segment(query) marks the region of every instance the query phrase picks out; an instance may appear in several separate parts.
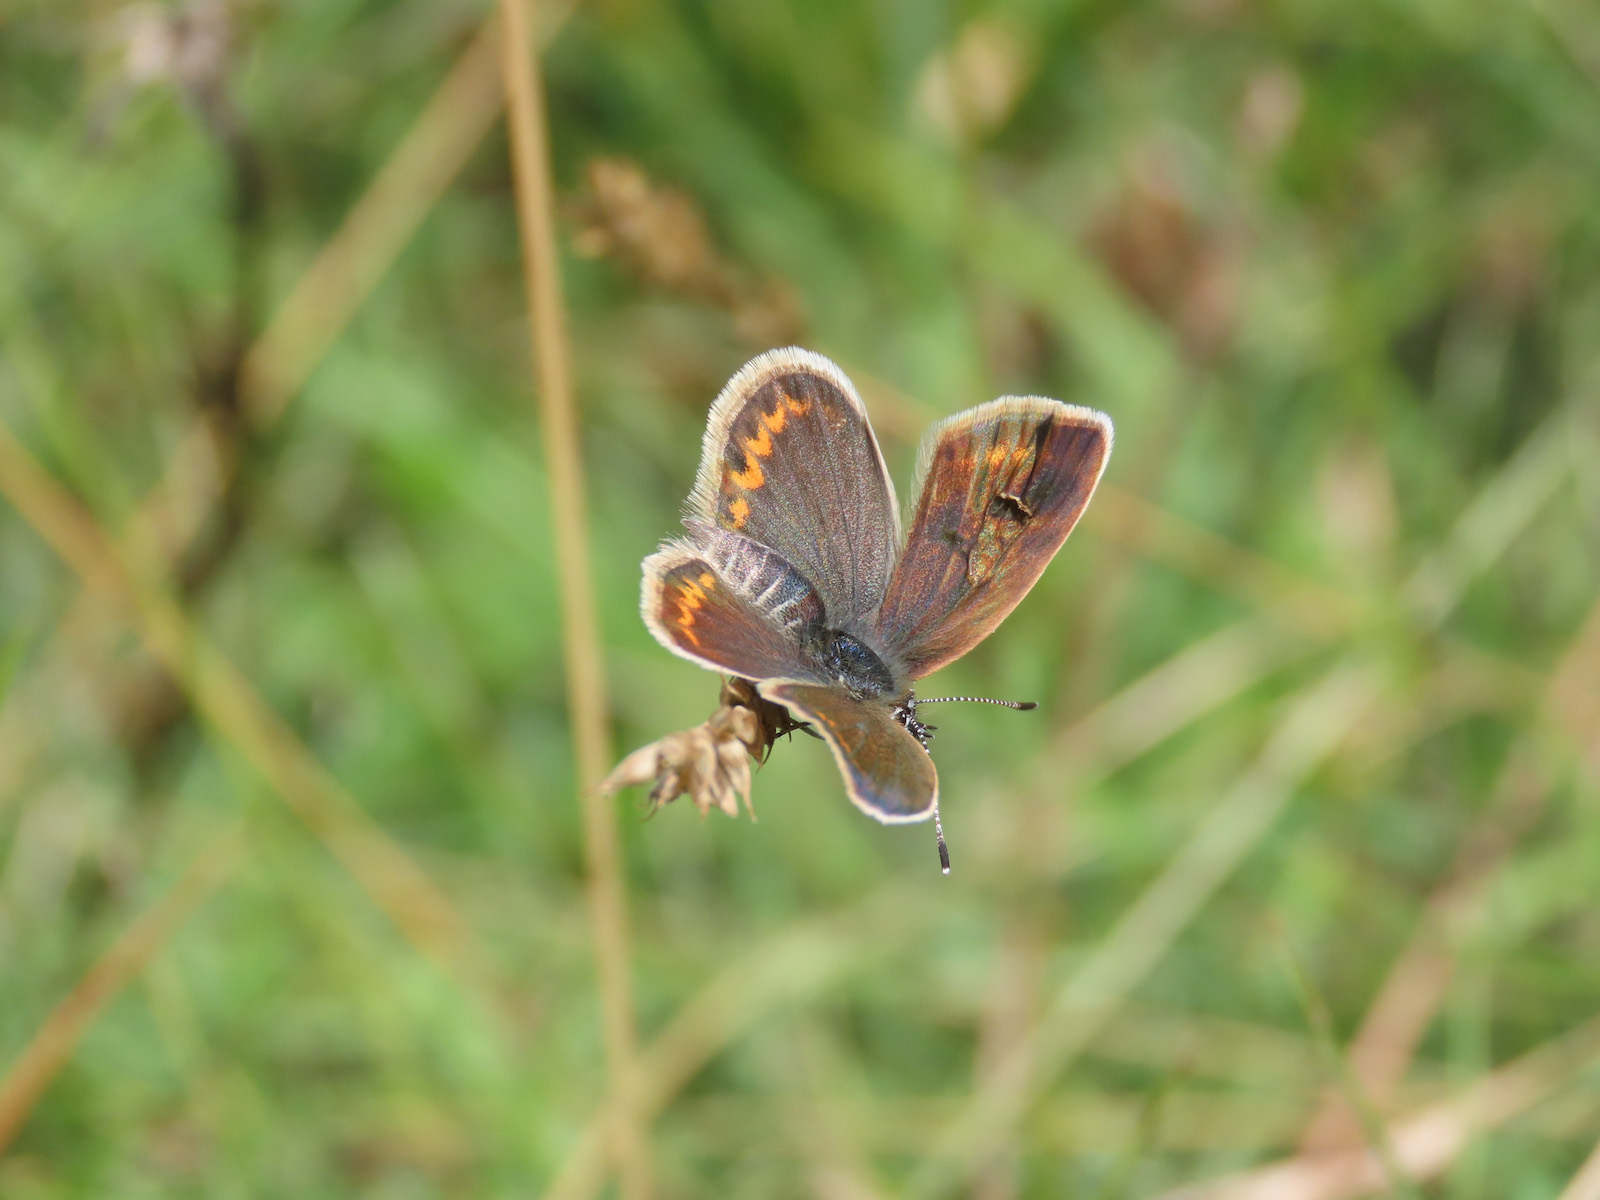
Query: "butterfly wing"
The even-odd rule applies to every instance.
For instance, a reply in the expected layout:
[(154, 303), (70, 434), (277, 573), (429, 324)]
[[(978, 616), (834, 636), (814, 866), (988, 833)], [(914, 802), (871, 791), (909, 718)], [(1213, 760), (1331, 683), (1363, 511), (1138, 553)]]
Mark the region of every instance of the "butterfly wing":
[(930, 429), (919, 454), (918, 497), (911, 527), (877, 622), (880, 639), (903, 662), (911, 678), (919, 678), (964, 655), (995, 628), (1031, 588), (1084, 511), (1109, 457), (1113, 436), (1110, 419), (1096, 411), (1038, 397), (1005, 397), (949, 418)]
[(770, 351), (751, 361), (728, 383), (711, 408), (699, 471), (689, 502), (690, 515), (713, 527), (738, 533), (768, 547), (792, 564), (814, 588), (836, 628), (876, 610), (886, 593), (900, 536), (893, 489), (861, 400), (841, 370), (822, 355), (792, 348)]
[(932, 759), (906, 728), (894, 719), (891, 708), (880, 701), (861, 700), (836, 687), (788, 679), (768, 680), (757, 685), (763, 697), (786, 706), (797, 719), (808, 721), (827, 742), (842, 773), (852, 803), (882, 823), (905, 823), (923, 820), (932, 815), (937, 801), (938, 782)]
[(822, 620), (822, 604), (814, 591), (787, 560), (752, 540), (727, 531), (696, 528), (697, 540), (672, 542), (644, 560), (641, 613), (647, 627), (665, 648), (702, 666), (757, 680), (775, 677), (811, 677), (801, 649), (801, 632)]

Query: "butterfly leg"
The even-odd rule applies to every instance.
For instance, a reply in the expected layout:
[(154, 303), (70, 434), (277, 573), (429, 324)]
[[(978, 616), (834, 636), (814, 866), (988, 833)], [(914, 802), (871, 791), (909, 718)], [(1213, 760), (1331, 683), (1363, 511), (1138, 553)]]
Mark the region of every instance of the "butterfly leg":
[(913, 693), (909, 692), (894, 708), (892, 714), (894, 719), (911, 733), (926, 751), (937, 727), (922, 722), (916, 717), (917, 702)]

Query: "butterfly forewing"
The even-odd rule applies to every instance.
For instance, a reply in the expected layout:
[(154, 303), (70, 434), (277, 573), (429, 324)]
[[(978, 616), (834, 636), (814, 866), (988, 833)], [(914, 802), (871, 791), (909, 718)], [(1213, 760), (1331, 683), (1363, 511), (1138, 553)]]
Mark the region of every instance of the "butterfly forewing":
[(884, 823), (915, 822), (933, 815), (939, 786), (931, 757), (906, 728), (894, 719), (892, 707), (878, 701), (858, 699), (836, 687), (795, 680), (768, 680), (757, 685), (763, 697), (786, 706), (797, 718), (807, 721), (826, 740), (843, 775), (850, 798), (861, 809)]
[(700, 468), (690, 501), (691, 515), (715, 527), (737, 533), (770, 548), (794, 565), (819, 595), (831, 623), (839, 628), (875, 610), (885, 595), (900, 534), (893, 491), (861, 401), (842, 372), (823, 356), (796, 349), (772, 351), (753, 360), (727, 385), (712, 407)]
[(1112, 440), (1111, 422), (1099, 412), (1037, 397), (1005, 397), (957, 415), (931, 429), (919, 457), (919, 493), (910, 528), (877, 623), (881, 641), (917, 679), (962, 656), (991, 632), (1032, 587), (1086, 507), (1107, 461)]

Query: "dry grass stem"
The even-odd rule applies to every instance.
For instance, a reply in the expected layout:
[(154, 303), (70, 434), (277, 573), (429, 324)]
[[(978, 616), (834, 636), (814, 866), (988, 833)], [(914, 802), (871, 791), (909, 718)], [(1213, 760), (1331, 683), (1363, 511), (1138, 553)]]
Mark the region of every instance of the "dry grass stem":
[[(1251, 616), (1197, 640), (1129, 683), (1056, 734), (1027, 772), (1021, 790), (1031, 801), (1016, 814), (1027, 830), (1007, 830), (1007, 823), (991, 818), (980, 827), (977, 848), (982, 858), (1009, 875), (1020, 873), (1055, 879), (1084, 853), (1082, 837), (1073, 827), (1073, 799), (1270, 676), (1316, 649), (1312, 644), (1261, 618)], [(995, 794), (995, 813), (1008, 812), (1003, 795)]]
[[(272, 427), (327, 354), (492, 125), (503, 104), (497, 18), (492, 14), (452, 67), (394, 151), (279, 306), (271, 321), (246, 352), (241, 373), (242, 407), (257, 429)], [(130, 532), (173, 559), (195, 535), (234, 464), (224, 460), (203, 421), (199, 421), (180, 439), (166, 463), (161, 480), (140, 508)], [(554, 5), (540, 41), (548, 42), (571, 6)]]
[(1092, 764), (1097, 773), (1106, 773), (1133, 761), (1216, 708), (1265, 680), (1273, 673), (1307, 657), (1316, 647), (1254, 617), (1237, 621), (1187, 645), (1058, 732), (1040, 768), (1041, 779), (1057, 780), (1064, 764)]
[[(1111, 543), (1250, 605), (1270, 620), (1322, 645), (1357, 632), (1383, 616), (1376, 608), (1354, 596), (1276, 562), (1124, 489), (1104, 484), (1096, 493), (1097, 514), (1104, 504), (1105, 520), (1089, 527)], [(1413, 578), (1427, 577), (1432, 607), (1417, 611), (1417, 619), (1430, 630), (1447, 616), (1456, 596), (1494, 562), (1494, 554), (1503, 551), (1515, 530), (1500, 522), (1492, 530), (1492, 547), (1482, 544), (1473, 506), (1452, 534), (1452, 543), (1474, 548), (1455, 557), (1428, 559)], [(1508, 697), (1530, 694), (1545, 680), (1522, 663), (1445, 634), (1441, 639), (1460, 671), (1469, 673), (1473, 683)], [(1512, 515), (1526, 521), (1536, 515), (1536, 506), (1523, 502)]]
[(1274, 618), (1321, 641), (1346, 631), (1367, 617), (1362, 603), (1346, 593), (1308, 578), (1132, 493), (1109, 484), (1096, 491), (1094, 529), (1099, 535), (1212, 586), (1224, 594), (1235, 594)]
[[(1026, 914), (1016, 914), (1004, 936), (978, 1018), (973, 1059), (974, 1089), (981, 1091), (1021, 1045), (1037, 1015), (1050, 941)], [(1006, 1146), (981, 1167), (971, 1192), (975, 1200), (1014, 1200), (1019, 1191), (1020, 1165), (1016, 1146)]]
[(1530, 7), (1542, 17), (1569, 58), (1586, 76), (1593, 87), (1600, 91), (1600, 30), (1596, 29), (1591, 10), (1573, 0), (1536, 0)]
[(979, 1166), (988, 1160), (1040, 1094), (1098, 1033), (1218, 887), (1269, 828), (1306, 777), (1331, 753), (1377, 696), (1378, 686), (1369, 669), (1349, 662), (1334, 669), (1295, 701), (1255, 764), (1212, 811), (1056, 995), (1045, 1014), (964, 1107), (959, 1118), (930, 1140), (930, 1156), (913, 1180), (908, 1195), (931, 1196), (961, 1192)]
[(870, 1091), (854, 1063), (825, 1025), (802, 1015), (793, 1024), (793, 1038), (784, 1062), (775, 1063), (775, 1082), (780, 1086), (798, 1077), (802, 1089), (782, 1108), (782, 1119), (807, 1170), (816, 1200), (885, 1200), (889, 1193), (873, 1165), (861, 1135), (862, 1124), (849, 1121), (843, 1106), (833, 1102), (842, 1093), (870, 1103)]
[[(249, 420), (260, 430), (273, 426), (331, 349), (491, 127), (503, 104), (498, 17), (492, 14), (449, 70), (404, 137), (284, 299), (267, 326), (246, 352), (241, 375), (242, 404)], [(231, 464), (220, 461), (202, 421), (182, 437), (167, 464), (161, 483), (141, 508), (137, 521), (170, 556), (178, 554), (193, 536)], [(548, 44), (571, 10), (571, 3), (550, 4), (537, 36), (540, 45)]]
[[(1593, 1020), (1484, 1076), (1456, 1098), (1428, 1107), (1413, 1117), (1391, 1124), (1388, 1133), (1398, 1164), (1413, 1180), (1431, 1179), (1444, 1172), (1475, 1139), (1524, 1112), (1594, 1067), (1600, 1056), (1600, 1020)], [(1158, 1200), (1351, 1200), (1385, 1191), (1389, 1183), (1377, 1156), (1367, 1151), (1349, 1151), (1337, 1154), (1297, 1158), (1165, 1193)]]
[(629, 959), (626, 901), (614, 804), (597, 786), (605, 776), (608, 757), (607, 701), (589, 555), (583, 467), (571, 368), (571, 352), (560, 279), (547, 122), (538, 53), (529, 53), (529, 7), (525, 0), (502, 0), (504, 71), (513, 170), (533, 355), (536, 371), (561, 606), (568, 703), (579, 788), (605, 1042), (612, 1090), (619, 1104), (610, 1128), (624, 1196), (640, 1200), (652, 1191), (648, 1149), (640, 1121), (635, 1120), (638, 1070)]
[(1598, 1144), (1561, 1193), (1557, 1200), (1600, 1200), (1600, 1146)]
[(1558, 405), (1542, 426), (1526, 437), (1516, 453), (1461, 514), (1444, 543), (1421, 561), (1404, 585), (1405, 601), (1428, 628), (1437, 628), (1459, 603), (1469, 584), (1493, 564), (1571, 474), (1568, 455), (1570, 414), (1566, 405)]
[(132, 620), (148, 653), (177, 679), (201, 713), (327, 845), (344, 866), (417, 948), (460, 977), (483, 986), (490, 972), (476, 944), (446, 896), (315, 759), (291, 729), (260, 698), (241, 673), (192, 626), (178, 605), (144, 574), (130, 568), (87, 513), (37, 464), (4, 423), (0, 423), (0, 491), (99, 597)]
[[(1122, 1166), (1139, 1165), (1139, 1154), (1245, 1154), (1266, 1152), (1293, 1123), (1291, 1107), (1300, 1097), (1219, 1093), (1212, 1089), (1157, 1085), (1140, 1093), (1072, 1089), (1043, 1100), (1028, 1121), (1027, 1140), (1028, 1167), (1037, 1168), (1038, 1157), (1120, 1159)], [(692, 1152), (735, 1145), (750, 1159), (792, 1161), (794, 1179), (848, 1179), (859, 1188), (869, 1172), (819, 1172), (814, 1165), (829, 1161), (800, 1140), (789, 1113), (803, 1103), (827, 1108), (827, 1120), (848, 1130), (863, 1157), (872, 1161), (915, 1160), (927, 1151), (927, 1129), (948, 1122), (960, 1102), (950, 1095), (861, 1095), (838, 1090), (820, 1096), (796, 1095), (792, 1083), (789, 1090), (778, 1089), (766, 1105), (746, 1095), (697, 1093), (676, 1103), (671, 1120), (678, 1135), (692, 1138)], [(1141, 1195), (1135, 1186), (1138, 1172), (1110, 1167), (1098, 1188), (1044, 1193), (1085, 1200), (1130, 1200)], [(811, 1194), (823, 1200), (841, 1195), (816, 1188)], [(978, 1190), (970, 1200), (991, 1200)]]
[[(1072, 1088), (1043, 1099), (1028, 1121), (1027, 1151), (1036, 1170), (1041, 1157), (1068, 1158), (1087, 1156), (1107, 1165), (1100, 1187), (1046, 1192), (1086, 1200), (1126, 1200), (1147, 1195), (1138, 1186), (1140, 1172), (1120, 1172), (1109, 1163), (1125, 1147), (1146, 1152), (1139, 1166), (1149, 1163), (1149, 1154), (1233, 1158), (1267, 1154), (1293, 1132), (1296, 1110), (1307, 1096), (1223, 1091), (1183, 1084), (1181, 1066), (1170, 1082), (1132, 1091)], [(750, 1159), (786, 1161), (792, 1155), (795, 1178), (813, 1158), (800, 1147), (786, 1115), (792, 1098), (808, 1098), (791, 1086), (759, 1098), (734, 1093), (698, 1092), (673, 1106), (673, 1130), (691, 1143), (690, 1153), (703, 1154), (733, 1146)], [(847, 1127), (863, 1155), (877, 1161), (917, 1159), (927, 1151), (927, 1129), (948, 1122), (959, 1102), (948, 1094), (861, 1095), (838, 1087), (814, 1101), (829, 1108), (829, 1118)], [(1579, 1120), (1580, 1087), (1569, 1087), (1516, 1118), (1517, 1134), (1539, 1152), (1561, 1157)], [(1442, 1102), (1436, 1097), (1409, 1110), (1420, 1113)], [(1391, 1198), (1393, 1190), (1382, 1184), (1371, 1194)]]
[(111, 999), (161, 950), (178, 927), (238, 865), (244, 851), (242, 830), (235, 828), (213, 841), (192, 863), (165, 897), (141, 914), (116, 938), (38, 1029), (0, 1081), (0, 1156), (4, 1153), (44, 1091), (73, 1054), (79, 1041)]
[(1365, 1143), (1382, 1167), (1389, 1189), (1403, 1200), (1417, 1200), (1416, 1189), (1397, 1159), (1386, 1128), (1346, 1056), (1338, 1046), (1332, 1018), (1325, 1002), (1297, 957), (1286, 932), (1280, 927), (1278, 931), (1281, 953), (1291, 982), (1328, 1074), (1349, 1108), (1356, 1115)]
[(1543, 706), (1551, 721), (1565, 730), (1579, 754), (1586, 757), (1595, 773), (1600, 774), (1600, 600), (1592, 606), (1579, 634), (1551, 675), (1544, 696)]
[[(1380, 1109), (1404, 1076), (1415, 1051), (1444, 1002), (1455, 973), (1450, 928), (1459, 917), (1472, 911), (1497, 871), (1541, 813), (1548, 788), (1535, 735), (1527, 731), (1512, 742), (1485, 812), (1462, 843), (1449, 877), (1431, 896), (1414, 933), (1386, 976), (1350, 1045), (1350, 1060), (1358, 1081)], [(1565, 732), (1581, 752), (1600, 748), (1600, 705), (1593, 681), (1600, 678), (1600, 604), (1594, 604), (1577, 636), (1548, 676), (1536, 717)], [(1350, 1146), (1357, 1137), (1354, 1116), (1338, 1095), (1328, 1095), (1299, 1140), (1302, 1154), (1315, 1154)]]
[[(640, 1119), (653, 1120), (713, 1057), (776, 1008), (816, 994), (863, 957), (868, 947), (879, 956), (923, 930), (931, 916), (926, 906), (914, 903), (914, 893), (896, 885), (883, 887), (842, 913), (798, 921), (788, 929), (765, 935), (761, 943), (717, 973), (685, 1001), (641, 1055)], [(585, 1126), (543, 1200), (591, 1200), (604, 1183), (604, 1138), (616, 1111), (614, 1099)]]
[[(403, 139), (320, 253), (287, 295), (270, 324), (246, 353), (242, 384), (245, 406), (257, 428), (273, 424), (327, 353), (463, 165), (501, 110), (504, 92), (500, 76), (498, 18), (492, 15), (450, 70)], [(127, 526), (130, 543), (170, 561), (178, 557), (197, 532), (232, 466), (221, 460), (205, 420), (199, 420), (179, 440), (164, 465), (162, 475)], [(571, 3), (549, 5), (537, 36), (541, 46), (550, 42), (570, 11)], [(81, 599), (60, 624), (65, 633), (88, 624)], [(25, 754), (39, 742), (18, 729), (14, 736)]]
[[(1349, 1057), (1355, 1077), (1381, 1110), (1405, 1075), (1416, 1049), (1442, 1004), (1454, 975), (1454, 958), (1442, 943), (1437, 914), (1430, 908), (1418, 929), (1392, 967), (1350, 1045)], [(1311, 1156), (1348, 1148), (1360, 1140), (1356, 1119), (1345, 1098), (1330, 1090), (1298, 1141), (1300, 1153)]]
[(259, 428), (274, 424), (323, 358), (485, 135), (500, 111), (504, 92), (500, 76), (498, 19), (492, 13), (449, 71), (407, 133), (279, 307), (274, 318), (246, 354), (243, 372), (244, 403), (249, 417)]

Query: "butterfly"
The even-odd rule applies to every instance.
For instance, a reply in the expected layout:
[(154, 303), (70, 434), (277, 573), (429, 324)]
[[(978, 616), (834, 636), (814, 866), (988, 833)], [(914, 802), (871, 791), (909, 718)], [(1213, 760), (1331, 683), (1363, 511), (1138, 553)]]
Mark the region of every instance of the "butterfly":
[[(666, 649), (704, 667), (753, 681), (760, 696), (782, 707), (828, 742), (852, 803), (884, 824), (938, 819), (938, 777), (927, 748), (933, 728), (920, 720), (913, 683), (965, 654), (991, 633), (1029, 591), (1085, 510), (1110, 455), (1114, 429), (1105, 414), (1041, 397), (1003, 397), (938, 422), (926, 433), (919, 455), (908, 532), (904, 533), (892, 483), (860, 395), (839, 367), (820, 354), (790, 347), (760, 354), (732, 377), (711, 406), (698, 473), (682, 519), (688, 536), (669, 541), (644, 560), (641, 611), (645, 624)], [(949, 866), (940, 828), (941, 860)]]

